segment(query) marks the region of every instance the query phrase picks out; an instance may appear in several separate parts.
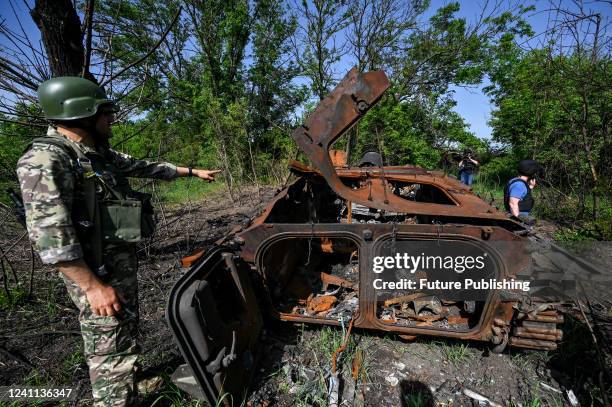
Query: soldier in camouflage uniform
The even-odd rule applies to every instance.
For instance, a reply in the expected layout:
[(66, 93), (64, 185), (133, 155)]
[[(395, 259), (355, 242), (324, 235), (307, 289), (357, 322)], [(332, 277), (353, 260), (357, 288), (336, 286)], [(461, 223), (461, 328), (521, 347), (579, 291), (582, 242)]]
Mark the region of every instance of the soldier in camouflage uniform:
[(138, 319), (137, 261), (134, 244), (144, 237), (146, 205), (142, 195), (132, 191), (125, 177), (141, 177), (169, 180), (182, 176), (195, 176), (212, 182), (216, 172), (175, 166), (171, 164), (138, 160), (109, 148), (110, 129), (116, 107), (98, 86), (83, 78), (63, 77), (49, 80), (40, 85), (38, 92), (40, 103), (51, 124), (46, 136), (35, 140), (19, 161), (17, 171), (25, 207), (29, 235), (43, 262), (57, 266), (73, 301), (80, 311), (79, 317), (95, 406), (128, 406), (135, 401), (134, 373), (139, 349), (136, 338)]

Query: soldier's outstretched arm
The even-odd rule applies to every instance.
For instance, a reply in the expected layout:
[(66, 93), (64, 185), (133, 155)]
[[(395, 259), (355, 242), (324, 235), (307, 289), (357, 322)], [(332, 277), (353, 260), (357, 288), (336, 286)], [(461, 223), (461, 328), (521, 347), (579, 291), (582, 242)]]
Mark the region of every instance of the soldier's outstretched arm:
[(177, 167), (173, 164), (165, 162), (161, 162), (136, 159), (127, 154), (110, 149), (108, 153), (115, 166), (127, 177), (150, 178), (169, 180), (173, 179), (179, 176), (177, 172)]
[(197, 169), (193, 168), (191, 169), (187, 167), (177, 167), (177, 175), (180, 177), (184, 177), (193, 176), (211, 182), (215, 180), (215, 175), (221, 172), (221, 170), (213, 170)]
[(117, 314), (121, 309), (120, 299), (115, 289), (111, 286), (102, 282), (93, 272), (82, 259), (78, 259), (67, 262), (61, 262), (57, 264), (59, 271), (79, 286), (86, 295), (89, 303), (94, 314), (102, 316), (111, 316)]
[(166, 162), (159, 162), (144, 160), (140, 160), (123, 153), (110, 149), (109, 153), (116, 166), (128, 177), (152, 178), (169, 180), (180, 177), (194, 176), (211, 182), (215, 180), (215, 174), (222, 172), (219, 170), (191, 169), (187, 167), (177, 167), (176, 165)]

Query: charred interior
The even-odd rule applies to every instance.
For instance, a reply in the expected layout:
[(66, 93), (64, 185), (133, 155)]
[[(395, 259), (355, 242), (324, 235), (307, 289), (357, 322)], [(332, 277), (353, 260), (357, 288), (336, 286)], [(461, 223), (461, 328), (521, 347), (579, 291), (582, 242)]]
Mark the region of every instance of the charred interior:
[[(272, 306), (278, 313), (295, 316), (337, 320), (341, 318), (348, 321), (357, 309), (359, 301), (359, 249), (357, 244), (348, 238), (332, 237), (288, 237), (276, 241), (268, 246), (263, 253), (260, 269), (267, 287)], [(459, 301), (440, 297), (423, 290), (378, 290), (376, 301), (376, 316), (381, 322), (401, 327), (441, 329), (462, 332), (469, 331), (479, 323), (485, 305), (484, 301), (465, 300)], [(423, 272), (412, 275), (408, 274), (395, 276), (395, 280), (407, 277), (417, 280), (424, 277)]]
[[(409, 201), (439, 204), (446, 205), (457, 205), (443, 190), (436, 186), (429, 184), (412, 182), (408, 182), (395, 180), (390, 177), (385, 177), (386, 186), (389, 193)], [(355, 178), (343, 177), (341, 179), (344, 185), (349, 187), (355, 190), (360, 189), (369, 189), (369, 177), (363, 177)]]
[(264, 252), (261, 267), (274, 308), (280, 313), (337, 320), (341, 318), (348, 320), (358, 307), (359, 281), (359, 251), (356, 243), (347, 238), (325, 237), (301, 237), (297, 238), (286, 238), (272, 243)]
[[(336, 194), (322, 176), (314, 174), (298, 178), (293, 184), (288, 187), (284, 196), (276, 201), (264, 221), (266, 223), (386, 223), (411, 224), (430, 224), (459, 223), (481, 225), (502, 226), (513, 231), (517, 226), (506, 222), (494, 219), (471, 217), (461, 217), (420, 214), (412, 214), (380, 209), (349, 201)], [(431, 184), (392, 180), (387, 180), (388, 193), (411, 202), (434, 204), (451, 207), (457, 207), (457, 205), (442, 188)], [(368, 178), (341, 178), (349, 185), (353, 185), (355, 189), (367, 188)]]
[(480, 320), (485, 304), (483, 301), (456, 301), (439, 298), (426, 292), (418, 291), (408, 294), (404, 291), (401, 295), (391, 297), (385, 300), (377, 300), (377, 316), (382, 322), (404, 327), (432, 328), (456, 331), (468, 331), (477, 325)]

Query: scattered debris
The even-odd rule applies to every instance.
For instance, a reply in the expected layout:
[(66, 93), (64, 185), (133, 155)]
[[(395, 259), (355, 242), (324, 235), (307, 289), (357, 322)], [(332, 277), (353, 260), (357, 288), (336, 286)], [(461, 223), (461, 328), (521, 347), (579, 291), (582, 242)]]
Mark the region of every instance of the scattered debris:
[(579, 406), (579, 402), (577, 398), (572, 390), (567, 390), (566, 394), (568, 399), (568, 400), (573, 407)]
[(560, 390), (553, 387), (542, 382), (540, 382), (540, 386), (545, 389), (551, 391), (561, 394), (563, 394), (564, 393)]
[(329, 384), (328, 405), (331, 407), (338, 407), (339, 397), (340, 378), (339, 380), (337, 365), (338, 357), (346, 348), (350, 339), (350, 336), (355, 318), (356, 317), (352, 316), (351, 317), (348, 328), (345, 335), (343, 343), (335, 350), (332, 356), (332, 364), (331, 375), (329, 379)]
[(329, 379), (329, 384), (328, 403), (329, 407), (338, 407), (339, 399), (339, 391), (340, 383), (337, 374), (332, 374)]
[(478, 393), (466, 388), (463, 389), (463, 394), (472, 399), (475, 400), (482, 402), (488, 403), (491, 407), (503, 407), (502, 405), (494, 402), (488, 398)]
[(398, 385), (399, 381), (399, 379), (394, 375), (390, 375), (386, 377), (385, 378), (385, 379), (390, 385), (394, 387)]
[(309, 314), (318, 313), (322, 313), (332, 308), (337, 301), (337, 297), (330, 295), (323, 295), (315, 297), (310, 296), (307, 301), (307, 310)]

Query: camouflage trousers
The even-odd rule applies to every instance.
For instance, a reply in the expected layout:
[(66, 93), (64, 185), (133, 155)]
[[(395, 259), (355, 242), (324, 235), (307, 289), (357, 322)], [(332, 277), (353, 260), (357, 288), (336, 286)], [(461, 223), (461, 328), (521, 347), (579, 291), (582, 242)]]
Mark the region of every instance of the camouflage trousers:
[(122, 310), (119, 316), (98, 316), (93, 314), (85, 293), (74, 283), (60, 273), (66, 284), (69, 295), (79, 310), (79, 319), (84, 345), (84, 354), (88, 364), (94, 403), (95, 407), (112, 407), (129, 406), (135, 404), (136, 394), (134, 376), (139, 348), (137, 342), (138, 308), (137, 259), (134, 250), (121, 250), (104, 257), (111, 270), (106, 282), (115, 288), (121, 299)]

